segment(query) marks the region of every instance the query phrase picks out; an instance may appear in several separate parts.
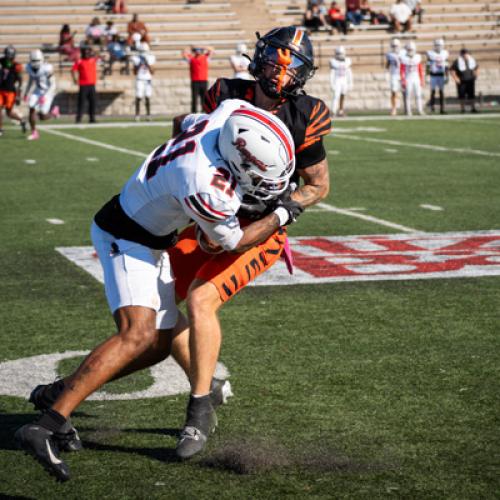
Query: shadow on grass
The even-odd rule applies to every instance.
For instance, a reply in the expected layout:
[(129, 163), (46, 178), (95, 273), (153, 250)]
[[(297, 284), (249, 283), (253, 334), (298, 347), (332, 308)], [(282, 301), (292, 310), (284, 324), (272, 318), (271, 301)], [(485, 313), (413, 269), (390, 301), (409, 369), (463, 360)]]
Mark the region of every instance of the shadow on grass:
[(94, 441), (84, 440), (83, 442), (85, 449), (100, 452), (113, 452), (142, 455), (162, 462), (170, 463), (179, 461), (174, 448), (170, 448), (160, 447), (156, 448), (146, 447), (130, 447), (118, 445), (113, 445), (101, 443)]

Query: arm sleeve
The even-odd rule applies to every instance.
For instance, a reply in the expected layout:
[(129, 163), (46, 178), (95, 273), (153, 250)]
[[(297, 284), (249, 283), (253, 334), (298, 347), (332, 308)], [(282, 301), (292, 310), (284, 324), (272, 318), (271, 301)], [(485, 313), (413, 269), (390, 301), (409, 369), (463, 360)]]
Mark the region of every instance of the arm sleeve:
[(233, 250), (237, 246), (243, 235), (236, 213), (239, 206), (236, 198), (229, 200), (223, 200), (210, 193), (196, 193), (184, 198), (183, 205), (186, 212), (201, 228), (208, 237), (227, 251)]
[(295, 149), (297, 168), (303, 168), (318, 163), (324, 159), (326, 155), (323, 144), (323, 137), (331, 132), (331, 122), (329, 109), (323, 101), (317, 99), (311, 112), (305, 130), (304, 141)]
[(221, 79), (217, 79), (217, 80), (207, 91), (204, 96), (203, 109), (206, 113), (210, 113), (216, 109), (219, 103), (219, 99), (221, 94)]

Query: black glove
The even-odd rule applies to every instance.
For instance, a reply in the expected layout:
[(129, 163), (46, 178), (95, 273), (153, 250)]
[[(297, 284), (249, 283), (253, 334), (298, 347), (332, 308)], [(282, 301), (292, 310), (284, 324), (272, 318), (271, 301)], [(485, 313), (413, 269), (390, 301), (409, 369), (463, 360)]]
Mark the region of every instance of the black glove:
[(275, 207), (276, 200), (267, 200), (265, 201), (257, 199), (248, 195), (244, 195), (241, 205), (237, 213), (237, 217), (242, 217), (249, 220), (254, 221), (261, 219), (273, 211)]
[(282, 195), (278, 198), (274, 212), (279, 217), (281, 226), (285, 226), (291, 224), (297, 220), (304, 210), (304, 207), (298, 202), (291, 199), (289, 193), (286, 193), (286, 197)]

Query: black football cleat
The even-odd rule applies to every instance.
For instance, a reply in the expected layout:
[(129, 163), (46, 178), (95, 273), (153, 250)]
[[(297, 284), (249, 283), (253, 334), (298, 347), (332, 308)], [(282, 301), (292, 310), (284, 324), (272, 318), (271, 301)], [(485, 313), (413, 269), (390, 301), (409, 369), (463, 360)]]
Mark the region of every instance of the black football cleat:
[(188, 459), (201, 452), (205, 447), (209, 435), (214, 432), (217, 425), (217, 417), (211, 402), (211, 397), (208, 395), (200, 398), (194, 398), (191, 396), (188, 404), (186, 422), (184, 427), (180, 435), (176, 448), (177, 457), (181, 459)]
[(79, 451), (83, 449), (83, 445), (78, 432), (76, 428), (72, 424), (69, 418), (66, 423), (63, 425), (59, 431), (54, 433), (53, 439), (57, 446), (61, 451), (72, 452)]
[(231, 385), (228, 380), (219, 379), (214, 377), (212, 380), (210, 390), (210, 397), (213, 408), (215, 409), (220, 406), (227, 403), (229, 397), (233, 397), (234, 395), (232, 391)]
[(27, 453), (31, 455), (52, 475), (59, 481), (67, 481), (70, 477), (69, 469), (59, 456), (59, 451), (53, 439), (54, 433), (36, 423), (32, 423), (23, 426), (15, 432), (15, 439), (16, 445)]

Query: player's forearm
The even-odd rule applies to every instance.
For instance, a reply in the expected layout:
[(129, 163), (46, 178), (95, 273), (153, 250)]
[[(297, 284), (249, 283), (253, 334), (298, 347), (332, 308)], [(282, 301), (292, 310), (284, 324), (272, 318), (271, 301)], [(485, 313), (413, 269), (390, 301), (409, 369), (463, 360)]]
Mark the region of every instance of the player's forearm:
[(243, 253), (268, 239), (271, 235), (279, 229), (280, 225), (279, 217), (273, 212), (262, 219), (251, 224), (243, 228), (243, 235), (238, 244), (231, 252), (234, 253)]
[(329, 173), (327, 158), (316, 164), (299, 171), (301, 176), (304, 181), (303, 185), (299, 187), (296, 191), (292, 193), (291, 198), (295, 201), (299, 202), (304, 208), (318, 203), (328, 195), (330, 186), (329, 181)]

